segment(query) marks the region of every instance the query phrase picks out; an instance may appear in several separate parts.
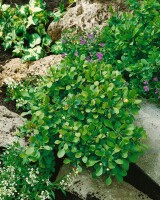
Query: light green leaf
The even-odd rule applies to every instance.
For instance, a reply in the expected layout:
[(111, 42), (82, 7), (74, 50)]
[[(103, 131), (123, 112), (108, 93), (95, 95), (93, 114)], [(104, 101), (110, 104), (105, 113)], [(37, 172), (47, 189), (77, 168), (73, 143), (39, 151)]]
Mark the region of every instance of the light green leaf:
[(33, 19), (33, 16), (29, 16), (28, 18), (28, 22), (26, 28), (28, 28), (32, 25), (35, 25), (35, 23)]
[(93, 166), (94, 165), (98, 162), (100, 161), (95, 160), (91, 160), (91, 159), (87, 161), (86, 166), (89, 167)]
[(123, 164), (124, 163), (123, 160), (119, 159), (118, 159), (114, 161), (118, 164)]
[(29, 9), (32, 13), (41, 12), (43, 10), (39, 7), (37, 7), (35, 6), (31, 5), (30, 4)]
[(141, 100), (135, 100), (134, 102), (135, 104), (139, 104), (143, 101)]
[(96, 169), (96, 176), (101, 176), (103, 173), (103, 168), (104, 167), (100, 166)]
[(88, 159), (85, 155), (82, 159), (83, 162), (86, 163)]
[(71, 160), (67, 158), (65, 158), (63, 162), (65, 164), (67, 164), (71, 163)]
[(58, 158), (62, 158), (65, 154), (65, 150), (64, 149), (60, 149), (62, 150), (59, 150), (57, 154)]
[(27, 156), (28, 155), (32, 155), (33, 154), (35, 149), (33, 148), (35, 147), (28, 147), (26, 151)]
[(48, 146), (43, 146), (44, 149), (50, 151), (48, 150), (52, 150), (52, 147)]
[(41, 43), (41, 38), (37, 33), (33, 33), (35, 34), (32, 34), (29, 42), (30, 42), (30, 47), (32, 48)]

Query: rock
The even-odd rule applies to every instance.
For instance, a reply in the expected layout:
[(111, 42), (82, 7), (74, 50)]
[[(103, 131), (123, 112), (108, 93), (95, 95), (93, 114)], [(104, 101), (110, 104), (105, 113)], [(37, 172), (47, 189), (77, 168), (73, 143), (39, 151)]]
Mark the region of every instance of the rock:
[(44, 75), (46, 74), (46, 70), (51, 66), (60, 63), (62, 56), (60, 55), (51, 55), (46, 57), (45, 57), (33, 62), (22, 63), (20, 58), (13, 58), (2, 67), (2, 71), (0, 75), (0, 85), (3, 85), (6, 80), (6, 79), (11, 78), (16, 81), (20, 81), (26, 78), (27, 76), (31, 75), (33, 76)]
[(108, 10), (110, 6), (117, 10), (124, 8), (124, 1), (120, 0), (116, 1), (116, 2), (112, 0), (105, 1), (95, 0), (81, 0), (77, 1), (77, 5), (75, 7), (68, 9), (68, 10), (61, 19), (57, 22), (53, 22), (49, 25), (48, 29), (48, 33), (52, 38), (53, 42), (61, 38), (61, 34), (62, 32), (71, 28), (76, 28), (81, 31), (86, 30), (90, 30), (90, 31), (96, 28), (97, 27), (101, 29), (102, 27), (106, 25), (105, 19), (106, 21), (110, 16), (109, 12)]
[[(91, 173), (91, 171), (84, 168), (82, 173), (81, 173), (75, 177), (73, 175), (72, 182), (70, 185), (65, 186), (66, 190), (72, 193), (76, 194), (81, 198), (85, 200), (94, 198), (92, 199), (105, 200), (142, 200), (140, 199), (146, 200), (151, 199), (127, 183), (123, 182), (124, 183), (118, 183), (115, 179), (109, 187), (105, 183), (105, 177), (100, 177), (97, 179), (93, 179)], [(71, 167), (67, 165), (63, 165), (61, 169), (57, 178), (57, 180), (70, 172), (72, 169)]]
[(8, 144), (12, 144), (13, 142), (18, 140), (21, 144), (21, 145), (25, 145), (25, 142), (21, 139), (17, 137), (15, 133), (17, 130), (17, 128), (23, 124), (23, 120), (22, 117), (15, 113), (10, 111), (5, 107), (4, 106), (0, 106), (0, 147), (4, 147)]
[(147, 140), (145, 142), (148, 147), (148, 148), (144, 155), (141, 156), (137, 164), (155, 181), (160, 185), (160, 171), (159, 173), (160, 165), (160, 107), (159, 109), (156, 105), (146, 102), (144, 102), (140, 110), (139, 115), (137, 118), (137, 125), (144, 127), (144, 128), (146, 131), (147, 136)]

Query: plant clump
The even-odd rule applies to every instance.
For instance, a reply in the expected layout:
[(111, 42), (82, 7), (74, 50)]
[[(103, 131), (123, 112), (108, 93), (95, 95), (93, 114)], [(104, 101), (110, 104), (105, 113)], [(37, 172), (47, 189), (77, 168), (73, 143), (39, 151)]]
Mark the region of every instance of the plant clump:
[(70, 163), (81, 171), (84, 164), (87, 167), (92, 167), (94, 170), (93, 176), (96, 177), (106, 173), (106, 182), (110, 185), (112, 176), (115, 176), (120, 182), (127, 173), (130, 162), (135, 162), (144, 149), (140, 139), (145, 137), (145, 133), (143, 129), (139, 128), (134, 125), (134, 114), (138, 113), (140, 101), (137, 97), (135, 90), (128, 90), (127, 83), (122, 77), (119, 71), (113, 69), (111, 65), (100, 61), (90, 62), (85, 60), (85, 56), (83, 55), (74, 62), (67, 58), (58, 66), (52, 67), (48, 75), (39, 80), (37, 84), (33, 89), (29, 87), (13, 89), (18, 91), (20, 96), (24, 103), (20, 105), (30, 109), (24, 114), (30, 114), (32, 117), (30, 121), (29, 119), (21, 129), (21, 134), (30, 137), (30, 145), (26, 151), (20, 156), (33, 162), (39, 161), (41, 168), (47, 160), (47, 154), (42, 151), (50, 151), (55, 148), (58, 152), (57, 155), (59, 158), (66, 157), (63, 163)]

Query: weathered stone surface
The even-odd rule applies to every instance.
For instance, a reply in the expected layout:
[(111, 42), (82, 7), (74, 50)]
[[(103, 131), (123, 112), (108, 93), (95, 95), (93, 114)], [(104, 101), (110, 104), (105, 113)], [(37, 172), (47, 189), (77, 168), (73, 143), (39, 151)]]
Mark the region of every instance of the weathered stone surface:
[(20, 58), (16, 58), (12, 59), (8, 62), (2, 67), (2, 72), (0, 75), (0, 85), (4, 83), (6, 79), (10, 78), (9, 77), (16, 81), (19, 81), (25, 78), (30, 75), (35, 76), (41, 75), (45, 75), (46, 74), (46, 70), (51, 66), (60, 63), (62, 56), (60, 55), (51, 55), (44, 58), (42, 58), (39, 60), (32, 62), (22, 63)]
[[(145, 200), (149, 200), (150, 198), (145, 195), (127, 183), (123, 182), (124, 183), (118, 183), (115, 179), (109, 187), (105, 183), (105, 177), (100, 177), (97, 179), (93, 179), (91, 174), (91, 170), (83, 169), (83, 172), (78, 175), (74, 178), (73, 179), (72, 185), (66, 186), (68, 191), (72, 193), (76, 193), (79, 197), (85, 200), (90, 199), (89, 197), (93, 196), (99, 199), (100, 200), (141, 200), (141, 199)], [(57, 179), (70, 172), (71, 171), (71, 167), (67, 165), (64, 165), (61, 169)]]
[(18, 139), (19, 142), (23, 145), (25, 144), (23, 140), (17, 138), (15, 133), (18, 127), (22, 125), (23, 123), (23, 119), (17, 114), (8, 110), (6, 107), (2, 106), (0, 106), (0, 145), (1, 147), (5, 147), (7, 144), (11, 144)]
[(149, 102), (144, 102), (137, 118), (137, 125), (143, 126), (146, 131), (147, 135), (147, 140), (144, 142), (147, 144), (148, 148), (144, 155), (139, 158), (139, 162), (137, 164), (153, 179), (160, 185), (160, 171), (159, 173), (160, 165), (160, 107), (159, 109), (156, 105), (148, 103)]
[(120, 9), (124, 8), (124, 1), (120, 0), (116, 1), (110, 0), (106, 1), (94, 0), (81, 0), (77, 1), (77, 5), (75, 7), (68, 9), (68, 10), (61, 19), (57, 22), (53, 22), (49, 25), (48, 30), (48, 34), (52, 37), (53, 41), (60, 39), (61, 35), (62, 32), (70, 28), (76, 28), (79, 30), (90, 30), (90, 31), (96, 28), (96, 27), (101, 28), (105, 25), (106, 25), (105, 20), (107, 20), (110, 16), (108, 9), (111, 6), (117, 10)]

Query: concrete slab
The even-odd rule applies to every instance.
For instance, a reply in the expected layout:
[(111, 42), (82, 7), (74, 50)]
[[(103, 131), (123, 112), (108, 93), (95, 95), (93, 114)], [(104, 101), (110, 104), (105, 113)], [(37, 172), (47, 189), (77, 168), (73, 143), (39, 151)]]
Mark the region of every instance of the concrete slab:
[[(148, 200), (151, 199), (127, 183), (123, 182), (124, 183), (119, 183), (115, 180), (113, 180), (112, 184), (108, 187), (105, 183), (105, 178), (104, 176), (100, 177), (97, 179), (93, 179), (91, 173), (91, 171), (85, 168), (84, 168), (82, 173), (81, 173), (75, 177), (73, 177), (70, 185), (66, 186), (66, 190), (77, 195), (84, 200), (88, 200), (93, 198), (90, 197), (94, 197), (93, 199), (97, 198), (99, 200), (144, 200)], [(61, 169), (59, 174), (57, 178), (58, 179), (63, 176), (69, 173), (73, 169), (68, 165), (64, 165)]]
[(138, 162), (137, 164), (153, 179), (160, 185), (160, 108), (159, 108), (155, 105), (147, 102), (145, 101), (142, 105), (142, 106), (136, 121), (137, 121), (137, 125), (144, 127), (144, 128), (146, 131), (147, 135), (147, 139), (145, 142), (148, 146), (148, 148), (144, 155), (140, 157)]

